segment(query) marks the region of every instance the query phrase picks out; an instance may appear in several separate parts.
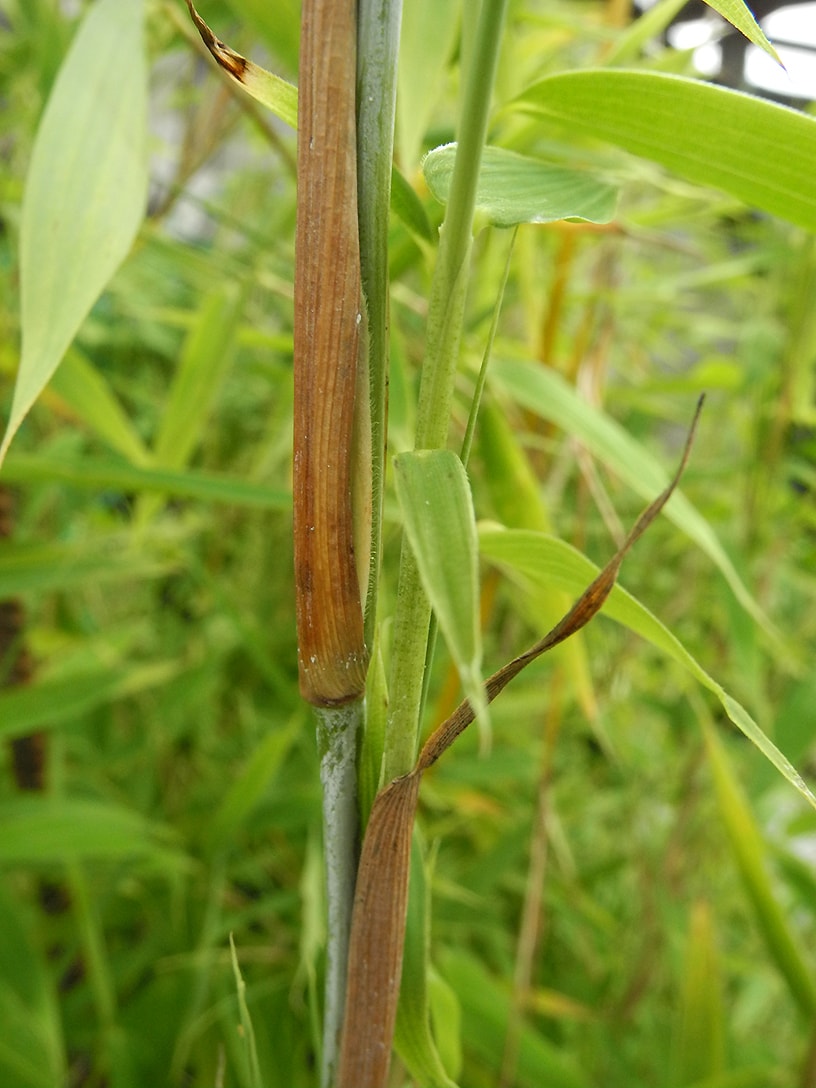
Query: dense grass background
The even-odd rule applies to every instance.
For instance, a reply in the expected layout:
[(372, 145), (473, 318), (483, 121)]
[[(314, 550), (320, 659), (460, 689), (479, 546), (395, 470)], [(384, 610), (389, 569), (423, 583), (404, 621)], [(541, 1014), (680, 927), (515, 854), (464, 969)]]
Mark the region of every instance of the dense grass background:
[[(294, 136), (234, 96), (199, 53), (179, 3), (148, 4), (154, 170), (149, 213), (136, 244), (21, 432), (0, 477), (5, 516), (0, 552), (4, 628), (0, 796), (0, 1081), (26, 1087), (251, 1084), (228, 944), (234, 934), (265, 1087), (316, 1082), (323, 944), (320, 806), (313, 722), (298, 698), (292, 588), (290, 485)], [(482, 755), (474, 731), (426, 777), (420, 801), (423, 838), (433, 858), (432, 989), (439, 1045), (461, 1085), (750, 1086), (816, 1085), (814, 942), (816, 938), (816, 817), (686, 676), (629, 632), (602, 617), (575, 644), (534, 665), (494, 706), (492, 752)], [(777, 636), (750, 617), (709, 559), (663, 518), (626, 561), (621, 579), (749, 711), (811, 781), (814, 719), (814, 365), (816, 254), (812, 236), (638, 162), (588, 145), (579, 152), (623, 184), (618, 214), (612, 226), (523, 226), (518, 237), (495, 356), (541, 360), (671, 469), (699, 390), (709, 397), (683, 489), (713, 527)], [(644, 502), (568, 433), (521, 409), (497, 385), (486, 406), (470, 470), (478, 517), (551, 530), (603, 563)], [(18, 360), (18, 233), (23, 182), (39, 115), (77, 22), (77, 7), (46, 0), (0, 0), (0, 373), (7, 402)], [(432, 3), (433, 31), (406, 31), (397, 153), (433, 224), (442, 216), (419, 174), (421, 152), (451, 138), (458, 82), (458, 6)], [(499, 81), (500, 103), (548, 71), (595, 61), (618, 33), (601, 4), (514, 3)], [(409, 448), (432, 248), (395, 216), (392, 227), (391, 449)], [(201, 2), (201, 13), (227, 42), (295, 79), (298, 16), (295, 3)], [(488, 665), (494, 668), (543, 633), (548, 603), (485, 564), (483, 594)], [(489, 227), (478, 236), (454, 426), (461, 434), (510, 237)], [(561, 136), (500, 115), (491, 137), (528, 153), (562, 152)], [(434, 667), (427, 723), (439, 721), (459, 695), (443, 649)], [(393, 495), (386, 504), (385, 645), (399, 536)], [(704, 731), (714, 724), (724, 760), (715, 777)], [(727, 790), (737, 780), (750, 801), (751, 819)], [(681, 69), (689, 58), (657, 56), (648, 63)], [(24, 789), (19, 768), (34, 752), (35, 767)]]

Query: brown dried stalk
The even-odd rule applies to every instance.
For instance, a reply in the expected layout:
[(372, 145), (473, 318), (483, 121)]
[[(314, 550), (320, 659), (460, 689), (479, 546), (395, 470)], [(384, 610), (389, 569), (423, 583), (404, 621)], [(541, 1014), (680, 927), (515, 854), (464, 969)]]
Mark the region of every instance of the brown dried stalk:
[(294, 536), (300, 686), (303, 697), (316, 706), (335, 706), (362, 696), (367, 664), (360, 593), (354, 558), (351, 491), (352, 437), (361, 311), (360, 267), (357, 210), (355, 94), (356, 82), (356, 3), (352, 0), (304, 3), (301, 28), (294, 350)]
[[(472, 707), (466, 699), (433, 733), (423, 747), (413, 771), (389, 784), (376, 798), (367, 827), (358, 873), (352, 920), (346, 1002), (337, 1088), (384, 1088), (387, 1081), (399, 993), (407, 906), (411, 839), (421, 777), (476, 717)], [(545, 637), (490, 676), (485, 685), (488, 703), (493, 701), (510, 681), (539, 656), (577, 632), (599, 612), (613, 587), (624, 557), (663, 508), (676, 487), (686, 466), (703, 401), (700, 397), (678, 469), (668, 486), (641, 514), (620, 549), (562, 619)]]

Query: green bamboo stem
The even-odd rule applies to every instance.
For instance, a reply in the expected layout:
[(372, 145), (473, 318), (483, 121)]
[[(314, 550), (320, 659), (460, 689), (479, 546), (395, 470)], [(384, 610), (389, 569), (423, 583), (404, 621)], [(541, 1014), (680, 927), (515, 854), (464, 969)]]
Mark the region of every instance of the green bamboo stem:
[[(506, 9), (508, 0), (483, 0), (467, 73), (452, 182), (431, 289), (425, 354), (420, 385), (415, 448), (444, 448), (447, 441), (452, 398), (463, 321), (476, 190)], [(392, 669), (389, 690), (390, 705), (383, 765), (385, 782), (410, 771), (416, 756), (430, 612), (410, 546), (404, 539), (401, 554), (393, 639)]]
[(373, 646), (381, 559), (383, 502), (387, 432), (387, 390), (389, 355), (389, 295), (388, 236), (398, 57), (402, 0), (359, 0), (357, 43), (357, 169), (361, 280), (368, 313), (368, 346), (371, 449), (371, 500), (370, 561), (364, 612), (364, 632), (367, 646)]

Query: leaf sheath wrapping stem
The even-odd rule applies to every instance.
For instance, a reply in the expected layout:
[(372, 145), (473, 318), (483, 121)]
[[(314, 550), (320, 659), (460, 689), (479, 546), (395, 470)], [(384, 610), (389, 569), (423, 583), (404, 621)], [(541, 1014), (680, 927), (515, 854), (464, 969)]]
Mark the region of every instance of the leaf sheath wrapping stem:
[(354, 558), (351, 488), (352, 436), (361, 309), (356, 177), (356, 126), (355, 121), (356, 29), (354, 0), (305, 2), (302, 14), (300, 66), (294, 346), (294, 542), (300, 690), (304, 698), (316, 706), (334, 706), (358, 698), (364, 690), (366, 661), (360, 593)]

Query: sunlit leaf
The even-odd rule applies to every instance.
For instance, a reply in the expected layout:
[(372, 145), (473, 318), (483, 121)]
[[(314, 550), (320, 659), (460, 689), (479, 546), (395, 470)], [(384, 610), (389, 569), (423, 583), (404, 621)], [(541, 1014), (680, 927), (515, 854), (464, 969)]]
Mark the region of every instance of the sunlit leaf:
[(120, 667), (89, 669), (83, 672), (9, 689), (0, 694), (0, 738), (9, 739), (25, 735), (36, 729), (51, 729), (66, 721), (77, 720), (95, 708), (169, 682), (179, 675), (182, 667), (177, 660), (146, 664), (126, 670)]
[(532, 86), (514, 102), (517, 107), (583, 135), (610, 142), (632, 153), (654, 161), (692, 182), (720, 189), (751, 205), (811, 230), (816, 230), (816, 118), (736, 91), (677, 76), (648, 72), (609, 69), (574, 71), (547, 77)]
[(681, 963), (680, 989), (672, 1049), (673, 1084), (692, 1084), (709, 1080), (716, 1082), (725, 1064), (726, 1021), (723, 994), (721, 963), (712, 909), (707, 901), (701, 900), (692, 905), (688, 938)]
[(764, 51), (776, 61), (781, 64), (778, 54), (758, 24), (752, 12), (743, 0), (705, 0), (708, 6), (717, 12), (737, 29), (750, 41)]
[[(569, 170), (498, 147), (486, 147), (483, 153), (476, 197), (476, 206), (495, 226), (508, 227), (523, 223), (542, 223), (565, 219), (580, 219), (597, 223), (607, 223), (614, 217), (617, 193), (614, 186), (585, 171)], [(423, 161), (423, 170), (430, 190), (437, 199), (444, 203), (448, 198), (457, 145), (449, 144), (432, 150)]]
[[(488, 1083), (498, 1079), (505, 1047), (511, 1010), (511, 1000), (506, 987), (496, 979), (472, 953), (447, 949), (441, 958), (440, 970), (455, 991), (461, 1003), (463, 1019), (469, 1026), (469, 1046), (478, 1058), (481, 1069), (494, 1071)], [(519, 1032), (516, 1070), (512, 1084), (551, 1088), (584, 1088), (591, 1083), (590, 1077), (579, 1067), (575, 1049), (557, 1045), (546, 1034), (523, 1023)]]
[(411, 175), (418, 164), (423, 137), (431, 123), (443, 89), (447, 61), (453, 52), (461, 18), (461, 6), (454, 0), (411, 0), (403, 6), (398, 75), (397, 118), (396, 134), (399, 164)]
[(82, 353), (71, 348), (51, 379), (50, 388), (66, 401), (72, 409), (90, 429), (135, 465), (145, 466), (149, 463), (150, 455), (137, 430), (125, 412), (110, 386), (101, 374)]
[(415, 191), (408, 181), (398, 169), (394, 168), (392, 172), (391, 193), (391, 207), (407, 227), (415, 234), (424, 240), (429, 242), (433, 241), (434, 233), (427, 214), (420, 200)]
[(44, 456), (12, 455), (3, 467), (3, 476), (7, 482), (31, 482), (40, 481), (65, 483), (83, 489), (128, 492), (160, 492), (177, 497), (196, 499), (206, 502), (285, 510), (291, 508), (291, 493), (246, 478), (187, 469), (177, 470), (141, 467), (117, 460), (89, 458), (70, 460)]
[(130, 249), (144, 213), (147, 195), (146, 94), (147, 71), (142, 36), (142, 0), (99, 0), (89, 10), (60, 69), (37, 132), (24, 191), (20, 237), (22, 354), (8, 426), (0, 451), (1, 461), (15, 432), (58, 365), (95, 301)]

